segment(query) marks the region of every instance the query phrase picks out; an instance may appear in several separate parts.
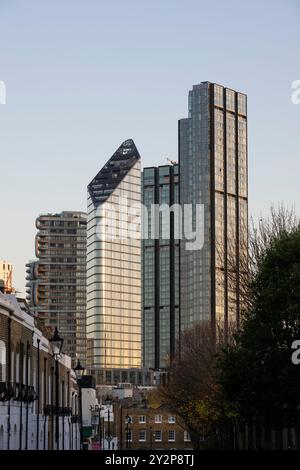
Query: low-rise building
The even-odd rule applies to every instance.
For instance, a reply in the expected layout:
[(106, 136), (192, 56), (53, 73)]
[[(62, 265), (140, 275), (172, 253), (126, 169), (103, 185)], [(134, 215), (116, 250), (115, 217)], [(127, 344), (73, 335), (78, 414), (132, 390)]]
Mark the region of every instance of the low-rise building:
[(13, 268), (12, 263), (1, 260), (0, 261), (0, 282), (2, 285), (2, 290), (3, 288), (6, 293), (11, 293), (13, 290), (12, 278), (13, 274)]
[(75, 374), (71, 367), (71, 357), (61, 354), (58, 365), (58, 381), (56, 381), (56, 364), (50, 348), (49, 341), (36, 326), (36, 320), (28, 308), (26, 302), (17, 298), (13, 295), (4, 294), (3, 289), (0, 293), (0, 450), (17, 450), (80, 449), (80, 419), (79, 394)]
[(92, 368), (87, 366), (87, 373), (94, 376), (96, 382), (96, 386), (115, 386), (121, 383), (128, 383), (134, 386), (145, 386), (149, 387), (153, 386), (157, 386), (165, 382), (168, 373), (164, 370), (158, 371), (146, 368)]
[(188, 430), (182, 419), (167, 405), (155, 406), (149, 404), (147, 400), (139, 402), (127, 400), (122, 400), (115, 404), (115, 410), (116, 430), (119, 450), (192, 450), (192, 444)]

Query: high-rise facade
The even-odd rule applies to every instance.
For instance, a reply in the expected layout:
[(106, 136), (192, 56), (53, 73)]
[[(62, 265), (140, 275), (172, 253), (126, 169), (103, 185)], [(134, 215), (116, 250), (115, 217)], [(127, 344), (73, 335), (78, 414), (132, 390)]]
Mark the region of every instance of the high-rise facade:
[[(181, 246), (181, 321), (182, 329), (202, 320), (211, 320), (213, 324), (220, 323), (227, 329), (230, 322), (238, 322), (240, 315), (239, 271), (247, 252), (248, 206), (247, 167), (247, 99), (246, 95), (213, 83), (205, 82), (193, 87), (189, 94), (189, 111), (188, 118), (179, 121), (180, 203), (183, 207), (187, 204), (193, 204), (193, 229), (203, 230), (204, 242), (202, 249), (187, 249), (187, 240), (183, 239)], [(198, 228), (195, 213), (197, 204), (203, 207), (203, 214)]]
[[(142, 330), (143, 344), (143, 364), (145, 368), (162, 369), (168, 367), (170, 358), (174, 354), (179, 336), (180, 324), (179, 298), (180, 294), (179, 278), (180, 240), (175, 238), (174, 221), (174, 204), (179, 204), (179, 168), (177, 164), (172, 166), (168, 165), (156, 167), (144, 168), (142, 182), (142, 196), (143, 204), (147, 211), (143, 220), (143, 300)], [(151, 209), (156, 204), (159, 209), (159, 215), (157, 219), (151, 215)], [(152, 237), (151, 233), (155, 234), (153, 224), (158, 223), (157, 231), (158, 237)]]
[(35, 247), (37, 260), (27, 263), (27, 298), (41, 325), (58, 328), (60, 334), (64, 339), (64, 352), (69, 355), (74, 361), (77, 356), (84, 365), (86, 353), (86, 238), (87, 218), (84, 212), (69, 212), (65, 211), (59, 214), (52, 214), (42, 215), (37, 218), (36, 225), (38, 230)]
[(87, 262), (87, 354), (88, 366), (93, 369), (108, 369), (137, 368), (141, 366), (141, 216), (140, 212), (141, 188), (140, 156), (134, 142), (130, 139), (122, 143), (117, 150), (91, 182), (88, 187)]

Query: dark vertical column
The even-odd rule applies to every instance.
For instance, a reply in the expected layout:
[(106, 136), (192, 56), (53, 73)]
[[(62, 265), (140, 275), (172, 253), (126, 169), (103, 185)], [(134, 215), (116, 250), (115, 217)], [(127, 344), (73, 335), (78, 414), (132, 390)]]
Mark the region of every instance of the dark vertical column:
[(236, 318), (237, 326), (239, 326), (240, 318), (240, 215), (239, 192), (239, 139), (238, 135), (239, 131), (238, 126), (238, 93), (235, 93), (235, 155), (236, 163), (235, 167), (236, 187), (236, 246), (235, 248), (236, 264)]
[(216, 332), (216, 288), (215, 251), (215, 126), (214, 103), (214, 91), (213, 84), (210, 84), (209, 89), (209, 95), (210, 103), (209, 101), (210, 117), (210, 187), (210, 221), (211, 225), (210, 230), (210, 244), (211, 266), (211, 322), (213, 334), (214, 336)]
[(37, 342), (37, 380), (36, 384), (37, 404), (37, 413), (36, 432), (36, 450), (39, 450), (39, 432), (40, 404), (40, 340), (38, 337)]
[(23, 380), (23, 370), (24, 350), (24, 345), (21, 341), (20, 346), (20, 351), (19, 378), (19, 384), (20, 404), (20, 412), (19, 433), (19, 450), (22, 450), (22, 437), (23, 425), (22, 420), (23, 416), (23, 395), (24, 397), (23, 390), (23, 385), (24, 387)]
[(228, 290), (228, 182), (227, 159), (227, 105), (226, 90), (227, 89), (223, 88), (223, 152), (224, 160), (223, 158), (224, 172), (224, 316), (225, 340), (227, 343), (228, 337), (228, 311), (229, 307), (228, 305), (229, 301)]
[[(120, 449), (122, 452), (123, 448), (123, 407), (121, 403), (120, 410)], [(99, 421), (100, 419), (100, 414), (99, 416)], [(101, 440), (100, 438), (100, 442), (101, 444)]]
[[(170, 290), (170, 357), (172, 362), (175, 353), (176, 341), (176, 336), (175, 332), (176, 328), (175, 307), (175, 251), (174, 228), (174, 214), (173, 210), (170, 214), (170, 238), (169, 242), (170, 270), (169, 276)], [(170, 175), (169, 182), (169, 202), (170, 208), (174, 203), (174, 192), (175, 194), (174, 185), (174, 167), (170, 165), (169, 174)]]
[(75, 423), (75, 438), (76, 442), (75, 446), (75, 450), (79, 450), (77, 449), (78, 445), (78, 422), (77, 405), (77, 395), (74, 396), (75, 410), (75, 415), (76, 419)]
[(73, 434), (74, 426), (74, 419), (72, 419), (76, 415), (75, 410), (75, 395), (74, 397), (75, 392), (73, 391), (71, 396), (71, 445), (70, 449), (73, 450), (74, 444), (74, 438)]
[[(12, 383), (11, 370), (12, 367), (11, 364), (11, 321), (12, 321), (10, 317), (8, 319), (8, 357), (7, 366), (8, 370), (7, 372), (9, 392), (10, 393), (12, 389), (11, 381)], [(11, 410), (10, 398), (9, 398), (7, 406), (7, 450), (10, 450), (10, 444), (11, 426), (11, 422), (10, 418)]]
[(70, 414), (70, 371), (67, 371), (67, 405), (68, 411), (69, 435), (69, 441), (68, 448), (70, 451), (71, 447), (71, 421), (72, 411)]
[(28, 341), (27, 340), (26, 355), (26, 381), (25, 386), (26, 386), (25, 390), (26, 402), (26, 412), (25, 431), (25, 450), (28, 450), (28, 430), (29, 410), (29, 403), (28, 399), (29, 395), (29, 357), (30, 345)]
[[(160, 263), (159, 259), (160, 251), (160, 242), (159, 238), (154, 240), (154, 249), (155, 267), (154, 271), (155, 297), (155, 333), (154, 331), (155, 339), (155, 369), (160, 369)], [(154, 203), (159, 205), (159, 173), (158, 168), (155, 168), (154, 187)], [(157, 222), (155, 219), (155, 223), (159, 222), (159, 218)]]
[(55, 429), (54, 422), (55, 411), (54, 398), (54, 376), (55, 378), (54, 372), (54, 368), (52, 365), (51, 370), (51, 409), (52, 413), (51, 426), (52, 426), (51, 433), (51, 449), (54, 450), (54, 441), (55, 443), (54, 434), (54, 427)]
[(57, 359), (55, 362), (55, 413), (55, 434), (56, 450), (59, 450), (59, 362)]
[[(181, 346), (181, 329), (182, 331), (181, 322), (181, 277), (182, 265), (181, 250), (183, 245), (179, 241), (179, 248), (178, 257), (179, 255), (178, 263), (179, 267), (178, 271), (179, 281), (179, 294), (178, 292), (179, 300), (179, 323), (178, 327), (179, 331), (178, 338), (178, 347), (180, 352)], [(178, 181), (179, 179), (178, 188), (178, 202), (181, 208), (182, 199), (181, 192), (182, 185), (181, 178), (181, 170), (180, 172), (181, 164), (181, 119), (178, 122)], [(181, 224), (183, 228), (183, 220), (180, 220), (180, 224)], [(184, 231), (182, 228), (182, 233)]]
[[(47, 359), (48, 358), (44, 357), (44, 380), (43, 382), (44, 390), (42, 390), (43, 396), (43, 403), (44, 407), (46, 406), (47, 396), (47, 387), (48, 383), (47, 376)], [(43, 450), (46, 450), (46, 435), (47, 427), (46, 429), (47, 420), (47, 416), (44, 410), (44, 424), (43, 443)], [(48, 450), (49, 448), (49, 441), (48, 443)]]
[(79, 383), (79, 406), (80, 424), (80, 450), (84, 449), (83, 448), (83, 424), (82, 407), (82, 387), (80, 381)]
[(111, 448), (111, 439), (110, 422), (110, 403), (108, 406), (108, 450), (112, 449)]
[[(45, 408), (47, 401), (47, 389), (48, 385), (47, 368), (47, 359), (48, 358), (44, 357), (44, 390), (42, 390), (43, 397), (43, 404)], [(43, 413), (44, 411), (44, 436), (43, 449), (46, 450), (46, 442), (47, 422), (47, 416), (44, 408)], [(49, 441), (48, 443), (48, 450), (49, 448)]]
[(62, 450), (66, 449), (65, 448), (65, 415), (64, 411), (65, 403), (65, 383), (63, 380), (61, 385), (62, 401), (62, 405), (63, 409), (62, 418)]

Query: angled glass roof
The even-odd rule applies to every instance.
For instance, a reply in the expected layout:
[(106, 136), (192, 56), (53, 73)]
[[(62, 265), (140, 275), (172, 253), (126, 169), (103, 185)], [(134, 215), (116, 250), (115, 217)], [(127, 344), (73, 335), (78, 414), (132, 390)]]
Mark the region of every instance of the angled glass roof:
[(95, 206), (97, 207), (106, 201), (107, 199), (113, 192), (129, 171), (140, 158), (139, 153), (132, 139), (125, 140), (88, 186), (88, 190), (91, 198)]

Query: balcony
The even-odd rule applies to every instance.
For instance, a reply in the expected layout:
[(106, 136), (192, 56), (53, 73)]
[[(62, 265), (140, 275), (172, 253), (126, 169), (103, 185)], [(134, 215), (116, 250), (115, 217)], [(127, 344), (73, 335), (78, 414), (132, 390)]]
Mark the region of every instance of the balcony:
[(69, 407), (56, 407), (55, 405), (49, 404), (44, 407), (44, 415), (47, 416), (63, 416), (61, 417), (67, 416), (71, 416), (72, 412), (72, 409)]
[(33, 386), (26, 386), (25, 384), (15, 383), (4, 382), (0, 382), (0, 401), (11, 401), (9, 400), (21, 401), (25, 403), (31, 403), (37, 399), (37, 395), (35, 391)]

